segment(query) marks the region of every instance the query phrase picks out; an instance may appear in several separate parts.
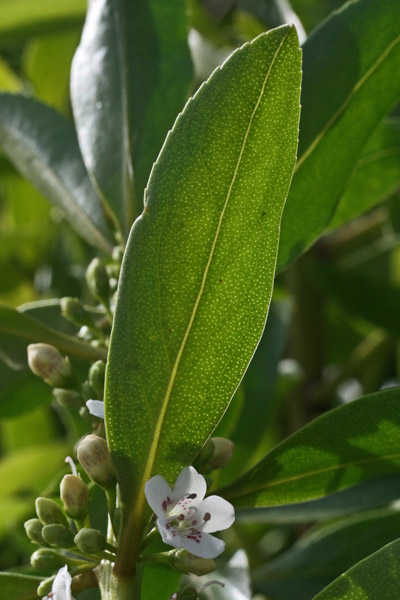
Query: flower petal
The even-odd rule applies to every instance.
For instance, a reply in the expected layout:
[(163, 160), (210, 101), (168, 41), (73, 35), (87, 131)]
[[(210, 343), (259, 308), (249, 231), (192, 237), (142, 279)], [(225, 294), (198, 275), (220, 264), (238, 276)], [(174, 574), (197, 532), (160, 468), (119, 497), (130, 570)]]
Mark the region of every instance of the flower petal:
[(53, 600), (72, 600), (71, 591), (71, 583), (72, 579), (70, 573), (69, 575), (67, 564), (58, 571), (52, 586), (52, 596)]
[(179, 501), (184, 496), (188, 494), (197, 494), (196, 503), (202, 501), (206, 493), (207, 487), (204, 477), (198, 473), (193, 466), (183, 468), (177, 479), (173, 491), (173, 497), (175, 502)]
[(182, 546), (194, 555), (203, 558), (215, 558), (223, 552), (225, 548), (225, 542), (205, 532), (200, 532), (196, 537), (196, 539), (186, 536), (181, 538)]
[(89, 400), (85, 403), (90, 413), (91, 414), (101, 419), (104, 419), (104, 403), (103, 401), (95, 400)]
[(165, 520), (161, 519), (157, 519), (156, 525), (159, 532), (164, 543), (168, 544), (178, 549), (183, 547), (182, 544), (182, 538), (179, 534), (175, 532), (173, 528), (167, 528), (167, 524)]
[(167, 506), (171, 504), (173, 495), (170, 487), (165, 479), (161, 475), (156, 475), (146, 482), (145, 487), (145, 495), (148, 503), (155, 514), (159, 517), (164, 517)]
[[(203, 531), (210, 533), (226, 529), (232, 525), (235, 519), (234, 507), (226, 500), (219, 496), (208, 496), (201, 504), (198, 508), (197, 516), (200, 524), (201, 522), (206, 521), (202, 528)], [(206, 519), (203, 518), (206, 514)]]

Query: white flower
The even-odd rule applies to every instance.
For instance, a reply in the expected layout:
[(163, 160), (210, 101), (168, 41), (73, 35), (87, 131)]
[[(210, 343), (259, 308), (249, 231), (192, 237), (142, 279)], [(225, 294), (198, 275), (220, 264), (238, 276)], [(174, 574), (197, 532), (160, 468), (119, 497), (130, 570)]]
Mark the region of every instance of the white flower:
[(86, 402), (86, 405), (90, 413), (91, 414), (101, 419), (104, 419), (104, 401), (94, 400), (91, 399)]
[(51, 598), (51, 600), (72, 600), (71, 589), (71, 583), (72, 579), (70, 573), (69, 575), (67, 564), (58, 571), (53, 583), (51, 593), (45, 598)]
[(234, 508), (230, 503), (218, 496), (211, 496), (204, 499), (207, 488), (205, 479), (192, 467), (186, 467), (180, 473), (172, 491), (164, 478), (158, 475), (151, 478), (145, 485), (145, 493), (147, 501), (157, 517), (157, 527), (164, 542), (178, 549), (183, 547), (196, 556), (204, 558), (214, 558), (223, 552), (226, 543), (209, 534), (213, 532), (226, 529), (231, 526), (235, 519)]

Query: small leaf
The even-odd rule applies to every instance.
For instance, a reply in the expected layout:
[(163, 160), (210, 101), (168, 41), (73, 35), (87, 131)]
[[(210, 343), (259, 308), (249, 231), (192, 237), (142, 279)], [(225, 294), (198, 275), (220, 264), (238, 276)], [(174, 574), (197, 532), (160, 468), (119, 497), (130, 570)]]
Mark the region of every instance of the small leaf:
[(73, 125), (53, 109), (41, 103), (21, 96), (0, 93), (0, 145), (5, 153), (24, 176), (28, 178), (53, 204), (62, 209), (71, 224), (86, 241), (106, 253), (110, 253), (112, 249), (111, 238), (105, 220), (101, 202), (92, 186), (83, 163)]
[(399, 571), (400, 549), (400, 539), (385, 546), (381, 549), (352, 567), (350, 570), (343, 574), (315, 597), (314, 600), (392, 600), (399, 597), (400, 593), (400, 580)]
[(138, 3), (127, 0), (91, 0), (81, 42), (74, 59), (71, 74), (71, 92), (74, 115), (83, 156), (88, 169), (124, 233), (128, 232), (133, 219), (143, 209), (143, 192), (152, 166), (161, 148), (162, 143), (178, 112), (183, 107), (191, 80), (191, 64), (187, 41), (187, 20), (185, 3), (181, 0), (162, 2), (158, 0), (142, 0)]
[[(190, 464), (221, 418), (249, 362), (262, 333), (272, 291), (281, 212), (290, 181), (296, 151), (299, 108), (300, 54), (296, 32), (293, 26), (284, 26), (258, 38), (238, 50), (200, 89), (177, 120), (153, 169), (147, 190), (145, 210), (133, 227), (124, 258), (108, 364), (106, 388), (106, 419), (109, 443), (117, 471), (126, 518), (133, 509), (121, 546), (121, 556), (133, 561), (132, 545), (137, 548), (149, 511), (144, 498), (144, 484), (153, 474), (162, 474), (173, 482), (184, 465)], [(131, 549), (125, 550), (124, 539)]]
[(304, 73), (302, 91), (302, 109), (300, 126), (299, 155), (290, 191), (282, 218), (282, 228), (277, 268), (282, 268), (312, 244), (325, 229), (367, 141), (379, 123), (390, 111), (400, 97), (400, 78), (392, 76), (400, 71), (400, 38), (398, 24), (400, 20), (400, 3), (396, 0), (360, 0), (356, 2), (349, 2), (317, 28), (304, 44)]
[(3, 598), (6, 600), (38, 600), (37, 589), (42, 579), (39, 577), (8, 572), (0, 572), (0, 587), (2, 591)]
[(400, 389), (393, 389), (369, 395), (330, 411), (317, 419), (281, 443), (270, 452), (254, 467), (233, 483), (221, 490), (221, 494), (238, 507), (252, 507), (271, 506), (315, 499), (377, 477), (398, 472), (400, 464), (400, 454), (398, 442), (400, 431), (399, 407), (400, 397)]
[(1, 305), (0, 306), (0, 355), (3, 360), (13, 368), (20, 368), (26, 366), (26, 347), (28, 343), (47, 343), (56, 347), (61, 351), (68, 355), (89, 360), (105, 359), (107, 352), (104, 348), (97, 348), (68, 335), (64, 334), (43, 324), (39, 321), (17, 310)]

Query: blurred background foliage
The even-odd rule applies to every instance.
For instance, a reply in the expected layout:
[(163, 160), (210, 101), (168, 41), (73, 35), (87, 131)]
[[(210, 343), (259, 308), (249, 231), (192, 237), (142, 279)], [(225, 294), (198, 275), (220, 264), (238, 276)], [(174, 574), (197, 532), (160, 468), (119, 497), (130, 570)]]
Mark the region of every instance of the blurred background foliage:
[[(400, 301), (400, 193), (400, 110), (396, 111), (384, 122), (368, 144), (325, 236), (310, 250), (278, 277), (266, 330), (245, 378), (215, 434), (232, 438), (237, 447), (232, 463), (218, 475), (217, 484), (228, 483), (261, 457), (272, 445), (331, 407), (385, 387), (398, 384), (400, 323), (397, 312)], [(346, 568), (399, 535), (383, 507), (399, 495), (400, 485), (397, 477), (388, 478), (383, 492), (373, 485), (349, 494), (345, 503), (343, 493), (293, 513), (279, 508), (259, 512), (259, 522), (250, 523), (244, 513), (230, 535), (230, 551), (244, 546), (255, 574), (255, 590), (277, 600), (293, 598), (309, 598)], [(49, 388), (23, 370), (14, 370), (0, 361), (0, 571), (17, 566), (27, 572), (31, 548), (21, 523), (33, 515), (34, 498), (54, 490), (67, 469), (62, 464), (80, 427), (72, 418), (53, 407)], [(13, 307), (38, 300), (69, 295), (86, 299), (85, 269), (95, 252), (76, 235), (59, 210), (55, 208), (21, 176), (4, 156), (0, 156), (0, 302)], [(78, 44), (86, 10), (86, 0), (0, 0), (0, 89), (38, 98), (70, 118), (69, 75), (72, 58)], [(237, 46), (270, 28), (297, 17), (303, 37), (343, 2), (336, 0), (261, 0), (190, 0), (188, 8), (191, 26), (189, 37), (196, 77), (193, 90)], [(304, 565), (328, 563), (327, 547), (331, 555), (330, 571), (320, 580)], [(356, 530), (366, 541), (355, 549), (347, 542)], [(312, 529), (296, 522), (300, 513), (307, 524), (325, 519), (329, 522), (314, 524)], [(352, 507), (376, 510), (345, 517)], [(335, 551), (340, 558), (332, 560)], [(268, 560), (268, 567), (259, 566)]]

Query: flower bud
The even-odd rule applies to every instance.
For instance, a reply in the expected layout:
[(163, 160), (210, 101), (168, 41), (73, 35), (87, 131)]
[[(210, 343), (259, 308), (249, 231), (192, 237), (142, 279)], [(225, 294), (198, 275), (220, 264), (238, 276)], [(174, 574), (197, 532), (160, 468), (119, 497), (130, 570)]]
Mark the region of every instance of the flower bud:
[(66, 562), (66, 558), (54, 550), (45, 548), (40, 548), (31, 555), (31, 564), (35, 569), (42, 570), (56, 570), (64, 566)]
[(106, 441), (100, 437), (92, 434), (85, 437), (80, 443), (77, 449), (77, 456), (81, 465), (91, 480), (98, 484), (99, 486), (107, 489), (116, 485), (116, 476)]
[(43, 539), (42, 534), (43, 525), (39, 519), (33, 518), (34, 519), (27, 520), (24, 524), (25, 531), (27, 536), (31, 541), (41, 545), (45, 544)]
[(210, 573), (216, 569), (216, 565), (214, 560), (197, 557), (185, 549), (181, 549), (177, 551), (172, 551), (169, 553), (169, 564), (176, 570), (183, 573), (189, 574), (189, 573), (200, 576)]
[(81, 395), (75, 391), (61, 388), (53, 388), (53, 396), (59, 405), (66, 408), (78, 408), (83, 405), (83, 399)]
[(95, 392), (95, 397), (102, 401), (104, 393), (105, 373), (105, 363), (101, 360), (97, 360), (91, 367), (89, 371), (89, 382), (91, 386)]
[(91, 294), (106, 306), (109, 306), (109, 299), (110, 291), (108, 274), (104, 265), (100, 259), (97, 257), (92, 260), (87, 269), (86, 274), (86, 281)]
[(47, 597), (52, 590), (53, 583), (55, 579), (55, 575), (52, 576), (43, 580), (39, 585), (37, 589), (37, 594), (40, 598)]
[(68, 385), (73, 378), (73, 373), (69, 363), (54, 346), (42, 343), (37, 344), (30, 344), (27, 349), (28, 355), (28, 364), (33, 373), (41, 378), (52, 387), (64, 387)]
[(37, 498), (35, 503), (37, 515), (43, 525), (56, 524), (61, 524), (68, 528), (68, 522), (63, 512), (57, 503), (53, 500), (42, 497)]
[(61, 311), (64, 318), (69, 321), (78, 326), (87, 326), (91, 330), (96, 329), (96, 326), (91, 316), (84, 308), (81, 302), (78, 298), (68, 297), (63, 297), (60, 301)]
[(95, 529), (83, 528), (75, 535), (74, 542), (81, 552), (85, 554), (96, 554), (104, 550), (106, 546), (106, 539), (104, 535), (99, 531)]
[(51, 524), (43, 526), (42, 534), (43, 538), (47, 544), (61, 548), (71, 548), (74, 544), (74, 536), (71, 530), (62, 525), (58, 524)]
[(67, 474), (62, 480), (60, 486), (60, 496), (63, 503), (65, 512), (73, 519), (76, 519), (80, 520), (85, 518), (89, 511), (90, 494), (88, 486), (83, 481), (81, 478), (75, 475)]
[(209, 473), (217, 469), (223, 468), (229, 463), (232, 458), (235, 446), (231, 440), (221, 437), (214, 437), (209, 439), (196, 460), (196, 464), (203, 473)]

